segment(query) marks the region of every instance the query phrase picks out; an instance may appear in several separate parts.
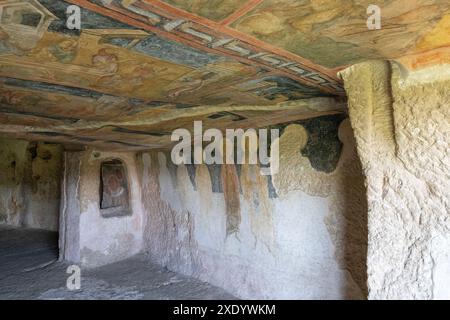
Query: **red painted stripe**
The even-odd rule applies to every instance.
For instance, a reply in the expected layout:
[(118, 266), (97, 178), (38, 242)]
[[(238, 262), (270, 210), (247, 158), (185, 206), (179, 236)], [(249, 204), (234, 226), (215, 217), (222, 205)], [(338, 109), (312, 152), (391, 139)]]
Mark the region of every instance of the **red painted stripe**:
[(339, 83), (341, 81), (334, 72), (319, 65), (314, 64), (313, 62), (290, 52), (275, 46), (271, 45), (253, 37), (221, 24), (185, 11), (158, 0), (140, 0), (144, 3), (152, 4), (152, 7), (158, 8), (162, 10), (161, 13), (166, 12), (172, 14), (174, 18), (182, 18), (196, 22), (196, 23), (204, 25), (212, 29), (217, 32), (220, 32), (226, 35), (250, 44), (261, 49), (259, 51), (266, 51), (274, 53), (286, 58), (297, 62), (317, 72), (325, 75)]
[(237, 20), (253, 9), (261, 3), (264, 1), (262, 0), (250, 0), (243, 6), (226, 18), (219, 23), (222, 25), (229, 25)]
[[(283, 70), (272, 67), (263, 63), (260, 63), (254, 60), (249, 60), (240, 56), (231, 54), (220, 48), (213, 49), (207, 47), (200, 43), (195, 42), (192, 38), (186, 38), (186, 34), (179, 34), (168, 32), (144, 22), (145, 18), (123, 9), (115, 7), (105, 7), (94, 4), (86, 0), (65, 0), (71, 3), (75, 4), (97, 13), (107, 16), (123, 23), (131, 25), (163, 36), (171, 40), (176, 41), (195, 48), (212, 53), (224, 55), (248, 65), (249, 63), (266, 69), (281, 75), (284, 75), (288, 77), (310, 86), (316, 87), (320, 90), (334, 94), (337, 93), (332, 89), (321, 86), (310, 80)], [(212, 24), (218, 24), (206, 19), (190, 15), (189, 13), (186, 13), (181, 16), (187, 20), (196, 20), (191, 17), (196, 17), (197, 20), (201, 20), (203, 25)], [(162, 8), (155, 8), (154, 13), (168, 16), (166, 11), (161, 12)], [(161, 4), (161, 2), (152, 0), (142, 0), (146, 2), (156, 2), (157, 4)], [(333, 77), (328, 77), (340, 82), (336, 75)], [(179, 10), (171, 7), (171, 11), (179, 12)], [(173, 19), (180, 18), (174, 14)], [(315, 69), (306, 64), (308, 68)], [(323, 72), (314, 70), (320, 74)], [(228, 29), (227, 27), (222, 26), (220, 27)], [(164, 9), (167, 4), (163, 4)]]

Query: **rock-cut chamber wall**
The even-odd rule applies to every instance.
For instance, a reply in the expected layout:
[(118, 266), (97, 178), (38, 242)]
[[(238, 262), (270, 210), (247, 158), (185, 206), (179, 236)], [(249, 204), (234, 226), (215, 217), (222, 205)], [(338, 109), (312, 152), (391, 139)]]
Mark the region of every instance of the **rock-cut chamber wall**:
[(61, 146), (53, 144), (30, 142), (20, 140), (0, 138), (0, 224), (4, 224), (17, 227), (28, 227), (55, 231), (58, 230), (60, 197), (60, 180), (63, 150)]
[(368, 211), (368, 279), (369, 299), (450, 299), (450, 293), (450, 89), (450, 80), (443, 78), (445, 66), (410, 74), (405, 78), (397, 65), (386, 62), (368, 62), (347, 68), (342, 74), (349, 99), (349, 110), (352, 127), (354, 128), (358, 149), (367, 183)]
[(367, 215), (365, 191), (360, 163), (357, 157), (353, 135), (348, 119), (341, 116), (331, 116), (281, 125), (281, 136), (278, 141), (280, 153), (280, 171), (272, 177), (262, 176), (258, 165), (173, 165), (168, 153), (141, 153), (143, 211), (145, 215), (144, 246), (153, 259), (172, 270), (193, 276), (223, 288), (240, 298), (311, 299), (366, 298), (366, 267)]

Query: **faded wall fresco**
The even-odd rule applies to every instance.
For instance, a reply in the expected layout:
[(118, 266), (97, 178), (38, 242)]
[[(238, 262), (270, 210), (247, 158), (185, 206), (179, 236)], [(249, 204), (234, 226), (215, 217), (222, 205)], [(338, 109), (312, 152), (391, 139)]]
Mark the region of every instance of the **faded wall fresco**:
[(100, 209), (112, 209), (116, 210), (118, 209), (122, 211), (128, 212), (129, 208), (129, 202), (128, 179), (125, 166), (123, 164), (120, 160), (114, 159), (115, 160), (106, 161), (101, 164), (100, 173)]
[[(314, 168), (310, 159), (301, 154), (318, 124), (310, 126), (311, 135), (304, 125), (288, 123), (279, 141), (281, 154), (280, 173), (271, 178), (260, 176), (258, 165), (220, 166), (215, 170), (205, 165), (198, 165), (189, 169), (185, 166), (173, 166), (166, 153), (142, 153), (141, 157), (143, 174), (142, 186), (143, 208), (147, 221), (144, 237), (145, 247), (151, 257), (171, 269), (191, 275), (224, 288), (242, 298), (310, 298), (314, 299), (335, 298), (363, 298), (367, 295), (365, 270), (367, 222), (364, 184), (349, 122), (340, 118), (333, 120), (340, 124), (338, 140), (343, 144), (335, 147), (340, 156), (337, 163), (332, 159), (322, 159), (322, 163), (328, 162), (330, 170), (320, 171)], [(337, 127), (330, 126), (329, 136), (337, 134)], [(324, 148), (312, 144), (311, 148)], [(215, 188), (218, 183), (222, 189)]]
[(0, 138), (0, 223), (20, 227), (26, 227), (58, 231), (60, 196), (60, 180), (62, 160), (62, 148), (58, 145)]

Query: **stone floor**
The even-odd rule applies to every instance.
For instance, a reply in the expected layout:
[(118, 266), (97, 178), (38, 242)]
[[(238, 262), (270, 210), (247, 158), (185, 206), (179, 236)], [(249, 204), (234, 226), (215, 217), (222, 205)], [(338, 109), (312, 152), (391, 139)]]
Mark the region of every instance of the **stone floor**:
[(0, 299), (164, 299), (234, 299), (234, 297), (219, 288), (210, 285), (169, 271), (149, 262), (145, 255), (138, 255), (129, 259), (103, 267), (81, 271), (81, 289), (76, 291), (69, 291), (66, 286), (66, 281), (69, 276), (66, 272), (68, 265), (57, 261), (57, 234), (50, 232), (35, 230), (0, 227)]

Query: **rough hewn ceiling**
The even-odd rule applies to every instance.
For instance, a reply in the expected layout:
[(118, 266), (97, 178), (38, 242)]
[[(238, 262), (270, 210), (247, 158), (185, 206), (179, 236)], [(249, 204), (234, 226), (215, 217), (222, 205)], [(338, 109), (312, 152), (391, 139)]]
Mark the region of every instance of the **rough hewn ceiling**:
[[(333, 102), (333, 97), (342, 102), (344, 94), (337, 72), (348, 65), (369, 59), (395, 59), (412, 69), (439, 63), (450, 63), (450, 0), (392, 0), (376, 1), (382, 11), (382, 30), (368, 30), (366, 25), (368, 0), (167, 0), (163, 1), (153, 0), (0, 0), (0, 132), (5, 135), (31, 139), (87, 144), (116, 149), (139, 149), (160, 148), (168, 145), (171, 131), (178, 127), (192, 127), (192, 120), (204, 120), (207, 127), (257, 127), (342, 111), (342, 104)], [(66, 28), (66, 9), (71, 3), (81, 7), (82, 31), (73, 31)]]

